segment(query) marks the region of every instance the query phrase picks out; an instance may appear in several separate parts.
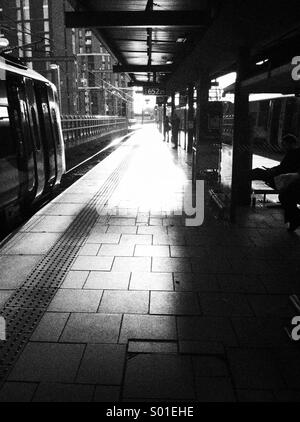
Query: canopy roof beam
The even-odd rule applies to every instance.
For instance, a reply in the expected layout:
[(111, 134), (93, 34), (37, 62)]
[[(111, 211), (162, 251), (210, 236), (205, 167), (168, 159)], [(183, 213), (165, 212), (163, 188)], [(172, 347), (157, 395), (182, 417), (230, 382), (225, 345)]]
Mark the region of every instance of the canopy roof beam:
[(69, 12), (65, 12), (65, 23), (67, 28), (99, 28), (122, 27), (167, 27), (172, 26), (183, 27), (205, 27), (209, 25), (210, 20), (208, 14), (204, 12), (186, 11), (153, 11), (104, 11), (98, 12), (94, 11), (90, 12), (83, 11)]

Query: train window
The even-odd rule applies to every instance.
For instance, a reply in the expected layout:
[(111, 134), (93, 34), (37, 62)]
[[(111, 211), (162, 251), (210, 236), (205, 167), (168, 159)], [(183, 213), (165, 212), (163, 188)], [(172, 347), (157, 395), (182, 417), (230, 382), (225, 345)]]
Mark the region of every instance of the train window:
[(17, 159), (16, 145), (10, 124), (8, 109), (6, 86), (4, 81), (0, 81), (0, 181), (1, 179), (0, 188), (0, 207), (4, 206), (14, 200), (18, 197), (18, 189), (19, 185)]
[(33, 131), (35, 142), (35, 143), (37, 150), (40, 150), (41, 148), (40, 136), (39, 132), (37, 119), (36, 114), (34, 107), (31, 107), (31, 114), (33, 125)]
[(0, 148), (0, 159), (5, 158), (15, 154), (16, 152), (15, 143), (12, 136), (9, 121), (8, 108), (5, 106), (1, 106), (0, 104), (0, 137), (1, 141)]
[(58, 122), (55, 109), (53, 107), (51, 112), (52, 114), (52, 118), (54, 129), (55, 140), (56, 144), (59, 144), (60, 139), (60, 135), (59, 131)]
[(286, 105), (284, 117), (284, 132), (287, 133), (295, 133), (296, 131), (296, 123), (294, 118), (296, 113), (295, 112), (296, 106), (295, 108), (296, 103), (292, 100), (287, 100)]
[(258, 122), (258, 126), (266, 128), (267, 126), (268, 118), (269, 106), (269, 102), (267, 101), (261, 101), (259, 104), (259, 113)]
[(4, 81), (0, 81), (0, 137), (1, 141), (0, 148), (0, 157), (3, 158), (16, 154), (16, 145), (12, 135), (11, 130), (8, 111), (8, 104), (6, 88)]

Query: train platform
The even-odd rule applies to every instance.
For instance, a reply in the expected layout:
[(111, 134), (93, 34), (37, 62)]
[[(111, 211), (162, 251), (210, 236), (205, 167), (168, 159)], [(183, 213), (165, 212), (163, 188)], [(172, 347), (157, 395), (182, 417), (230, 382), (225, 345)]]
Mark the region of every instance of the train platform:
[(289, 337), (284, 329), (292, 330), (291, 319), (299, 314), (290, 299), (300, 294), (300, 232), (288, 233), (282, 222), (281, 210), (277, 208), (259, 207), (242, 210), (235, 225), (217, 218), (212, 204), (205, 196), (205, 219), (201, 226), (191, 227), (185, 226), (185, 216), (180, 214), (185, 189), (191, 178), (191, 157), (181, 149), (175, 150), (163, 141), (155, 128), (150, 125), (134, 134), (115, 151), (35, 215), (0, 248), (0, 313), (6, 320), (6, 341), (0, 341), (0, 401), (74, 401), (79, 402), (190, 401), (195, 402), (300, 401), (300, 344)]

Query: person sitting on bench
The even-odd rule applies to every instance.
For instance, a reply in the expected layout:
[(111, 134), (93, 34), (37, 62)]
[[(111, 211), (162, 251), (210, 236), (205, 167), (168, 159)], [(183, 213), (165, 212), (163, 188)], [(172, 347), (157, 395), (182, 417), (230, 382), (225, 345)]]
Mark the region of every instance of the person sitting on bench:
[(279, 190), (279, 201), (281, 202), (284, 212), (285, 223), (289, 223), (288, 231), (295, 231), (300, 225), (300, 211), (297, 206), (300, 201), (300, 149), (298, 139), (293, 134), (286, 134), (281, 140), (281, 148), (286, 153), (283, 159), (279, 165), (271, 168), (256, 168), (252, 170), (250, 174), (251, 180), (261, 180), (274, 189)]

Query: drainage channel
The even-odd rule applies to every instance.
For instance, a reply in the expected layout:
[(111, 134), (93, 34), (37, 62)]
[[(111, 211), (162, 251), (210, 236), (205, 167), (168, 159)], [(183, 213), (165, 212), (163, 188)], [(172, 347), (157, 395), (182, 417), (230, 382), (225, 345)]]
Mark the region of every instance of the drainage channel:
[(104, 207), (121, 180), (129, 166), (133, 155), (133, 150), (138, 147), (133, 146), (119, 165), (111, 174), (99, 190), (91, 199), (77, 216), (58, 241), (41, 260), (28, 276), (24, 282), (14, 293), (1, 309), (0, 314), (6, 320), (6, 341), (0, 342), (0, 382), (5, 380), (10, 370), (30, 338), (32, 333), (39, 322), (59, 287), (62, 283), (77, 254)]

